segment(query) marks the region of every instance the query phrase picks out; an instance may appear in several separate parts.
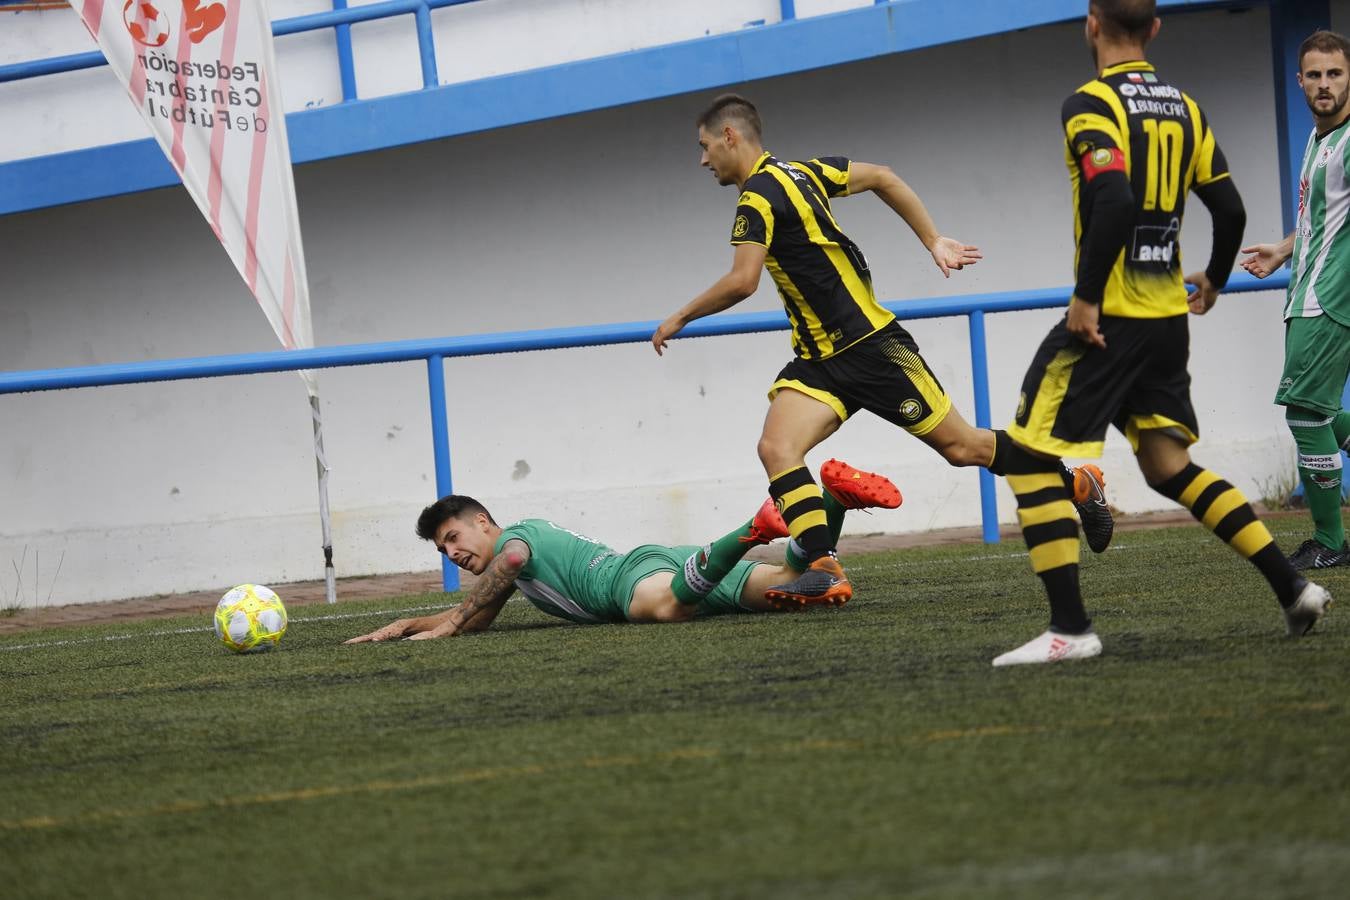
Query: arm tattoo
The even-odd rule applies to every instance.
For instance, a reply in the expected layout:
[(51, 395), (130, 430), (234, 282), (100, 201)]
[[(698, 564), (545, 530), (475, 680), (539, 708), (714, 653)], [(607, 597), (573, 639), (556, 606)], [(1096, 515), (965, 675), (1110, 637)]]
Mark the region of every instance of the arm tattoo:
[(496, 555), (450, 617), (455, 629), (459, 630), (482, 609), (505, 600), (515, 589), (514, 580), (528, 560), (528, 547), (522, 541), (508, 541), (501, 554)]

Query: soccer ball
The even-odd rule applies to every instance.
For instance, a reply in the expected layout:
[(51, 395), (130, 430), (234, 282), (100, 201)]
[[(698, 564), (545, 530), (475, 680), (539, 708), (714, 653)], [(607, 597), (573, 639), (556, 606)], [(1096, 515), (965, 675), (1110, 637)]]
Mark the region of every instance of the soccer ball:
[(286, 611), (278, 595), (266, 586), (245, 584), (233, 588), (222, 597), (215, 610), (214, 625), (216, 635), (225, 646), (236, 653), (244, 653), (269, 650), (278, 644), (286, 630), (288, 622)]
[(169, 18), (155, 3), (148, 0), (127, 0), (123, 10), (123, 19), (128, 32), (135, 41), (145, 46), (154, 48), (162, 46), (168, 41), (170, 30)]

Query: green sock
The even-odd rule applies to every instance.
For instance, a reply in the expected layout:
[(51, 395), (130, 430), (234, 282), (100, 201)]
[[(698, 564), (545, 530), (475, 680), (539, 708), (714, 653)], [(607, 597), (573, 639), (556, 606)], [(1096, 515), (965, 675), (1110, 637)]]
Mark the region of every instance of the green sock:
[[(827, 491), (823, 491), (823, 497), (828, 527), (832, 546), (837, 546), (842, 530), (846, 509)], [(789, 539), (785, 555), (785, 564), (796, 571), (805, 571), (809, 565), (806, 555), (794, 539)]]
[(749, 539), (753, 523), (752, 518), (738, 529), (710, 543), (687, 559), (682, 571), (677, 572), (672, 583), (672, 591), (681, 604), (696, 604), (702, 601), (747, 553), (756, 544)]
[(1339, 550), (1345, 543), (1345, 534), (1341, 514), (1341, 498), (1342, 458), (1333, 424), (1334, 418), (1304, 408), (1289, 407), (1285, 414), (1298, 449), (1298, 469), (1304, 489), (1304, 496), (1315, 526), (1314, 538), (1325, 547)]
[(1332, 423), (1332, 427), (1336, 442), (1341, 449), (1345, 451), (1350, 451), (1350, 411), (1343, 410), (1334, 417)]

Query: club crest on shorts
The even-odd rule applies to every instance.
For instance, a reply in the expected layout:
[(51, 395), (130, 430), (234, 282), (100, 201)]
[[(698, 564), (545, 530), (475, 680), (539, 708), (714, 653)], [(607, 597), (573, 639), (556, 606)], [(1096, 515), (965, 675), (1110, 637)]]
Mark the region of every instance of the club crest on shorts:
[(745, 215), (737, 215), (733, 228), (733, 237), (743, 237), (748, 233), (749, 227), (748, 220)]
[(1019, 399), (1015, 415), (1015, 419), (1019, 421), (1024, 420), (1027, 408), (1027, 397), (1025, 392), (1020, 392)]
[(917, 421), (922, 415), (923, 410), (921, 404), (916, 400), (911, 398), (904, 401), (901, 405), (899, 410), (902, 417), (909, 421)]

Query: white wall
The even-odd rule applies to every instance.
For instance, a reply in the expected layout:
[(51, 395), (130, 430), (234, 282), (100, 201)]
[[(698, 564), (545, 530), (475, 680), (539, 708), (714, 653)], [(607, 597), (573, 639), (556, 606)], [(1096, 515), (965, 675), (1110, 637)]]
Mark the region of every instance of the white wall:
[[(692, 119), (709, 95), (694, 95), (309, 165), (296, 170), (319, 344), (334, 344), (663, 317), (725, 271), (734, 196), (699, 168)], [(321, 572), (306, 397), (297, 377), (287, 374), (0, 397), (0, 592), (15, 593), (11, 563), (26, 559), (25, 594), (32, 600), (34, 553), (41, 553), (38, 599), (45, 601), (58, 559), (63, 559), (51, 603), (315, 577)], [(785, 333), (678, 342), (659, 360), (646, 345), (450, 361), (447, 368), (456, 489), (481, 498), (503, 519), (543, 514), (624, 548), (643, 541), (703, 542), (751, 514), (766, 486), (754, 451), (768, 384), (789, 355)], [(1057, 119), (1061, 98), (1092, 75), (1078, 26), (1063, 25), (740, 86), (765, 114), (768, 146), (784, 158), (833, 153), (891, 164), (924, 195), (942, 230), (981, 245), (986, 261), (944, 282), (902, 223), (873, 197), (841, 200), (838, 214), (868, 255), (883, 299), (1066, 285), (1072, 281), (1071, 218)], [(189, 199), (177, 188), (0, 218), (0, 369), (13, 370), (272, 349), (270, 330)], [(340, 574), (434, 569), (437, 559), (411, 533), (417, 511), (434, 497), (424, 366), (408, 364), (322, 372)], [(1228, 297), (1208, 318), (1192, 320), (1194, 396), (1204, 436), (1194, 455), (1258, 498), (1265, 482), (1290, 469), (1291, 445), (1272, 397), (1283, 352), (1277, 295)], [(1205, 106), (1248, 204), (1250, 239), (1277, 236), (1280, 222), (1266, 13), (1262, 10), (1169, 17), (1153, 59)], [(907, 497), (902, 510), (850, 520), (849, 531), (908, 531), (978, 522), (976, 472), (951, 470), (918, 441), (863, 415), (811, 455), (814, 464), (834, 454), (893, 476)], [(1031, 352), (1057, 313), (1046, 311), (989, 317), (994, 422), (1007, 423)], [(910, 328), (962, 412), (973, 416), (965, 320), (924, 320)], [(1112, 502), (1130, 512), (1164, 507), (1133, 469), (1125, 441), (1113, 433), (1105, 455)], [(1188, 268), (1205, 266), (1209, 219), (1194, 202), (1183, 239)], [(767, 278), (745, 310), (778, 306)], [(1013, 520), (1011, 496), (1000, 486), (1001, 517)]]

